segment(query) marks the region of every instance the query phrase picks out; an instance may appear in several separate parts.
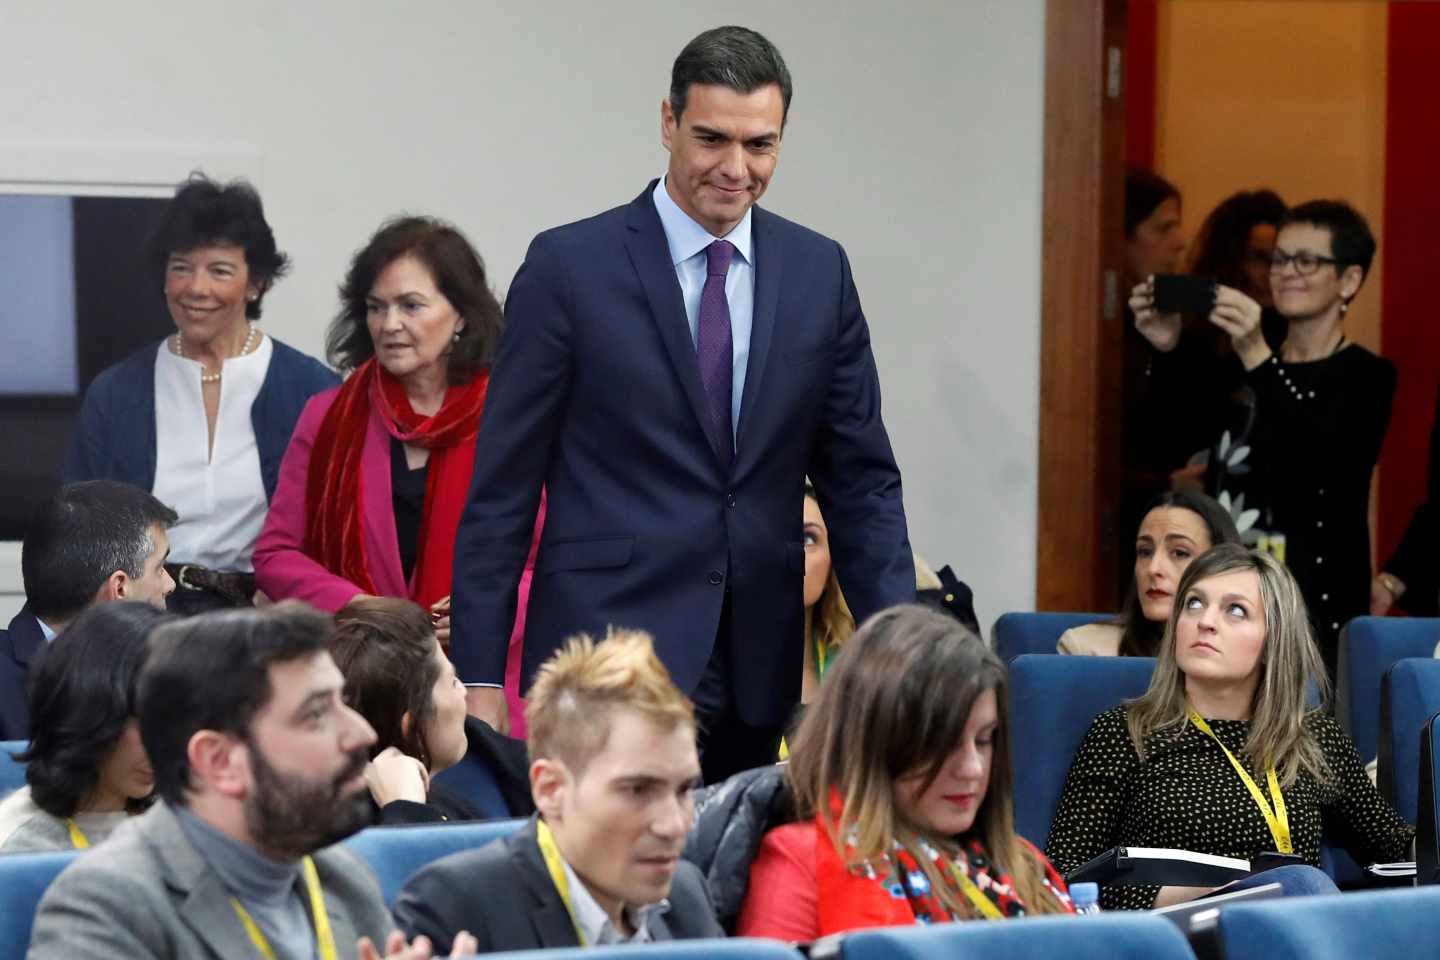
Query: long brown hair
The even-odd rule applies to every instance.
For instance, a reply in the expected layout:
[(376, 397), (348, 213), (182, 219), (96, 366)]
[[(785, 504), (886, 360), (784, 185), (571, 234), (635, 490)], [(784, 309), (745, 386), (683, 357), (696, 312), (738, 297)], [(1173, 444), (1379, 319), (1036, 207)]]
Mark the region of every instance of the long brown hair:
[(1322, 784), (1333, 778), (1305, 721), (1314, 710), (1306, 702), (1310, 683), (1320, 691), (1321, 709), (1328, 698), (1328, 680), (1299, 587), (1287, 569), (1265, 553), (1234, 544), (1220, 544), (1193, 560), (1182, 575), (1149, 687), (1140, 698), (1127, 702), (1127, 726), (1132, 741), (1142, 761), (1146, 757), (1145, 741), (1155, 733), (1172, 732), (1177, 737), (1185, 731), (1189, 710), (1184, 677), (1175, 656), (1175, 631), (1190, 591), (1204, 579), (1237, 571), (1253, 571), (1257, 575), (1266, 631), (1260, 658), (1260, 676), (1253, 699), (1251, 729), (1243, 752), (1253, 772), (1275, 767), (1282, 786), (1289, 786), (1302, 769)]
[[(922, 774), (926, 790), (960, 741), (977, 696), (988, 689), (995, 693), (998, 716), (988, 788), (970, 832), (980, 839), (999, 870), (1009, 872), (1019, 896), (1033, 913), (1062, 912), (1062, 904), (1043, 887), (1043, 867), (1013, 830), (1013, 787), (1007, 727), (1007, 677), (1005, 667), (977, 636), (950, 617), (923, 606), (905, 604), (872, 616), (852, 637), (808, 709), (795, 738), (788, 773), (799, 814), (807, 818), (819, 816), (838, 852), (854, 865), (888, 857), (893, 841), (902, 844), (929, 875), (935, 872), (931, 860), (918, 850), (922, 839), (953, 851), (956, 838), (930, 836), (908, 819), (895, 798), (896, 783), (909, 775)], [(934, 874), (930, 884), (954, 916), (973, 917), (976, 909)], [(831, 808), (832, 791), (841, 804), (837, 818)], [(846, 840), (853, 832), (854, 844), (848, 854)]]

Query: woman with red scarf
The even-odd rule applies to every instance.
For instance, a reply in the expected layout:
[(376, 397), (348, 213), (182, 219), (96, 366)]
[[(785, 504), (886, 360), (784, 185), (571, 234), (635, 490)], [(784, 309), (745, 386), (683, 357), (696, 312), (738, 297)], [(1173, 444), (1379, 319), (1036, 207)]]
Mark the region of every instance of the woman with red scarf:
[[(503, 318), (479, 257), (458, 229), (430, 218), (408, 217), (386, 222), (354, 259), (341, 288), (342, 308), (326, 336), (330, 363), (350, 375), (343, 385), (314, 396), (303, 412), (284, 458), (279, 484), (255, 552), (256, 584), (272, 599), (296, 598), (332, 612), (363, 595), (406, 597), (430, 610), (442, 643), (448, 642), (454, 541), (475, 461), (476, 437)], [(534, 549), (520, 587), (507, 681), (513, 715), (518, 713), (518, 653)], [(486, 718), (498, 729), (508, 729), (507, 717)]]
[(735, 933), (798, 942), (859, 928), (1074, 912), (1063, 880), (1040, 851), (1014, 832), (1012, 782), (1006, 733), (1006, 668), (979, 638), (949, 616), (922, 606), (899, 606), (873, 616), (849, 640), (805, 714), (792, 746), (787, 778), (800, 821), (769, 830), (754, 861)]

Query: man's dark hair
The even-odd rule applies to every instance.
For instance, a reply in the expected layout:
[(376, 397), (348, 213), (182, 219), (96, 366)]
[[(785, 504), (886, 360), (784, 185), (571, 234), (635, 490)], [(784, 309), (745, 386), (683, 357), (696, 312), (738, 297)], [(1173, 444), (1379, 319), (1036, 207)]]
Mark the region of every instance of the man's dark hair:
[(167, 206), (148, 244), (149, 259), (158, 276), (164, 278), (170, 256), (208, 246), (233, 245), (243, 249), (250, 281), (258, 291), (255, 300), (246, 302), (246, 316), (253, 320), (261, 318), (263, 297), (272, 285), (288, 271), (289, 257), (279, 250), (272, 230), (265, 218), (261, 200), (254, 187), (242, 179), (222, 185), (197, 171), (178, 187), (175, 197)]
[(686, 106), (690, 86), (694, 84), (723, 86), (743, 94), (748, 94), (772, 84), (779, 86), (782, 97), (782, 129), (787, 119), (792, 96), (791, 76), (778, 49), (758, 32), (739, 26), (721, 26), (701, 33), (688, 43), (674, 61), (669, 98), (675, 121), (679, 121)]
[[(145, 655), (147, 635), (170, 616), (145, 603), (112, 603), (85, 610), (40, 653), (26, 680), (31, 722), (31, 741), (18, 759), (26, 765), (26, 777), (34, 804), (58, 819), (74, 816), (96, 787), (102, 762), (120, 739), (129, 720), (135, 716), (136, 686)], [(146, 803), (142, 800), (131, 802), (132, 812)]]
[(157, 794), (172, 804), (184, 806), (189, 782), (188, 743), (197, 731), (211, 730), (249, 739), (254, 716), (269, 702), (272, 694), (268, 668), (328, 650), (334, 627), (330, 618), (298, 601), (286, 601), (262, 610), (240, 609), (212, 612), (163, 626), (152, 634), (148, 659), (139, 681), (138, 708), (142, 739), (154, 771)]
[(327, 359), (340, 371), (349, 372), (376, 354), (367, 319), (367, 301), (380, 274), (393, 263), (407, 256), (415, 258), (428, 269), (436, 286), (464, 322), (450, 350), (447, 375), (450, 385), (464, 385), (489, 366), (498, 347), (503, 324), (503, 310), (490, 288), (483, 261), (464, 235), (455, 226), (430, 217), (406, 216), (387, 221), (355, 256), (340, 289), (341, 309), (327, 331)]
[(1341, 274), (1349, 266), (1360, 266), (1363, 280), (1367, 276), (1377, 248), (1374, 236), (1365, 217), (1345, 201), (1321, 199), (1303, 203), (1286, 211), (1279, 224), (1280, 229), (1293, 224), (1306, 224), (1328, 230), (1331, 237), (1331, 255), (1336, 261), (1336, 271)]
[(1180, 196), (1179, 190), (1170, 182), (1152, 171), (1141, 168), (1130, 168), (1125, 175), (1125, 234), (1127, 238), (1133, 237), (1135, 229), (1152, 215), (1163, 202), (1173, 197), (1179, 200)]
[(146, 491), (129, 484), (104, 479), (63, 485), (36, 513), (23, 540), (21, 558), (22, 576), (28, 604), (33, 615), (50, 622), (62, 622), (75, 616), (93, 601), (100, 588), (113, 573), (120, 569), (133, 579), (143, 576), (145, 561), (156, 548), (150, 530), (155, 523), (167, 528), (176, 522), (177, 514)]

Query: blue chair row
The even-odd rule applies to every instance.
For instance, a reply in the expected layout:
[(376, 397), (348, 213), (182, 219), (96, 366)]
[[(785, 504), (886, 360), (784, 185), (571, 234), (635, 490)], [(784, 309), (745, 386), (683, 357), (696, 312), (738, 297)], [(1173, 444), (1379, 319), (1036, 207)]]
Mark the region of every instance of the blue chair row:
[(1351, 736), (1362, 758), (1367, 761), (1377, 756), (1381, 739), (1380, 712), (1382, 678), (1395, 663), (1403, 659), (1431, 657), (1440, 637), (1440, 619), (1359, 617), (1349, 621), (1342, 631), (1339, 648), (1336, 700), (1336, 717)]
[(1428, 656), (1399, 660), (1386, 671), (1382, 683), (1380, 702), (1382, 737), (1379, 747), (1378, 786), (1409, 822), (1416, 823), (1421, 777), (1420, 763), (1422, 734), (1429, 725), (1430, 718), (1440, 711), (1440, 661)]
[(1314, 897), (1279, 899), (1237, 904), (1221, 909), (1216, 930), (1225, 960), (1355, 960), (1372, 957), (1429, 957), (1440, 941), (1440, 887), (1421, 887)]
[(1055, 654), (1060, 636), (1068, 629), (1098, 621), (1111, 619), (1114, 615), (1094, 613), (1017, 612), (1003, 614), (992, 627), (992, 646), (999, 657), (1007, 664), (1019, 656), (1027, 654)]

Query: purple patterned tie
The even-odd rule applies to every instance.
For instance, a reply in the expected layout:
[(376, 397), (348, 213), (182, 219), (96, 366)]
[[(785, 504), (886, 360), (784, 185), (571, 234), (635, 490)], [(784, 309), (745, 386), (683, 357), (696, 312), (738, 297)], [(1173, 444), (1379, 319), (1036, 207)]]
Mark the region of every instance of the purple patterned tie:
[(706, 248), (707, 276), (701, 295), (698, 316), (697, 351), (701, 381), (715, 432), (727, 461), (733, 456), (733, 442), (731, 418), (733, 364), (733, 344), (730, 318), (725, 289), (725, 280), (735, 249), (731, 243), (717, 239)]

